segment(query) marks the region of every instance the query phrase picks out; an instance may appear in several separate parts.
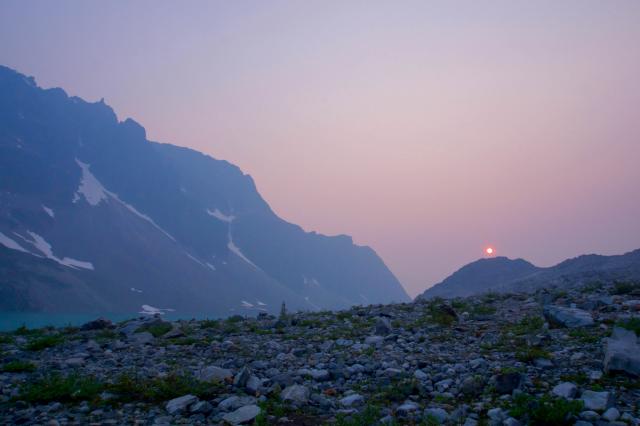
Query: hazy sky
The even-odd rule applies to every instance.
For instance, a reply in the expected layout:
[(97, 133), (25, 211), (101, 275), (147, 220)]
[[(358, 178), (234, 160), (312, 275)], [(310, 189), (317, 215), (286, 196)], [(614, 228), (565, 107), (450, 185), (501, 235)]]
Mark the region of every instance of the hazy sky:
[(522, 257), (544, 267), (588, 251), (612, 255), (640, 247), (640, 1), (513, 1), (187, 1), (0, 1), (0, 63), (34, 76), (43, 87), (59, 86), (92, 102), (104, 97), (122, 119), (131, 116), (146, 127), (149, 139), (191, 147), (236, 164), (253, 176), (261, 193), (280, 216), (307, 229), (329, 234), (347, 233), (359, 244), (372, 245), (413, 296), (468, 262), (480, 258), (486, 245), (493, 245), (501, 256)]

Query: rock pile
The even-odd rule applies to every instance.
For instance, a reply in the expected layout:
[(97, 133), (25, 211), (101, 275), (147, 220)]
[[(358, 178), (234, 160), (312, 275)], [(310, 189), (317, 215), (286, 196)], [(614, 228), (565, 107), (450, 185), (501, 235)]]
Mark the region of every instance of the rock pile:
[(535, 294), (491, 294), (463, 299), (422, 301), (395, 305), (357, 307), (341, 312), (314, 312), (290, 314), (284, 319), (262, 314), (257, 318), (234, 317), (224, 320), (164, 321), (160, 318), (139, 318), (116, 324), (100, 318), (79, 328), (22, 330), (0, 334), (0, 424), (72, 425), (267, 424), (300, 425), (333, 424), (342, 421), (359, 425), (389, 424), (514, 425), (521, 424), (640, 425), (640, 368), (638, 338), (640, 324), (638, 296), (632, 292), (617, 295), (613, 285), (592, 285), (565, 291), (541, 291)]

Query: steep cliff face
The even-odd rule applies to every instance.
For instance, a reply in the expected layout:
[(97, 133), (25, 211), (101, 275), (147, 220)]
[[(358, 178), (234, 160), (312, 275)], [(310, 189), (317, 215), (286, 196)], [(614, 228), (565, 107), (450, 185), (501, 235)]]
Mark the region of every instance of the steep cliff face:
[(112, 109), (102, 102), (90, 103), (66, 95), (62, 89), (40, 89), (32, 79), (0, 66), (0, 252), (0, 310), (35, 310), (55, 312), (136, 312), (144, 305), (187, 312), (220, 315), (260, 309), (275, 311), (283, 300), (293, 309), (325, 309), (361, 304), (409, 300), (402, 286), (371, 248), (356, 246), (348, 236), (329, 237), (306, 231), (277, 217), (257, 191), (252, 179), (233, 165), (189, 149), (147, 141), (144, 128), (131, 119), (119, 122)]

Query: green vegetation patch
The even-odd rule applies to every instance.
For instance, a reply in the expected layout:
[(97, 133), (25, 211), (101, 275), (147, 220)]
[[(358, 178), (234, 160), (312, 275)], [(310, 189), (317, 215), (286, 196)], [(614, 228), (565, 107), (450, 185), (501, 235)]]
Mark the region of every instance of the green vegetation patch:
[(0, 335), (0, 344), (10, 344), (14, 342), (15, 341), (14, 337), (8, 334), (4, 334)]
[(45, 333), (45, 329), (39, 328), (41, 329), (30, 329), (28, 328), (24, 325), (21, 326), (14, 331), (14, 335), (23, 336), (33, 336), (42, 335)]
[(76, 373), (65, 376), (58, 374), (50, 374), (39, 379), (25, 384), (20, 388), (20, 399), (30, 402), (38, 403), (59, 402), (65, 402), (90, 401), (97, 399), (99, 394), (104, 390), (104, 385), (91, 376), (80, 375)]
[(550, 358), (549, 352), (542, 348), (534, 347), (530, 347), (522, 349), (517, 351), (515, 356), (518, 361), (529, 363), (541, 358), (546, 359)]
[(159, 322), (154, 322), (149, 324), (145, 324), (137, 329), (136, 332), (150, 332), (153, 336), (157, 338), (162, 336), (168, 332), (172, 329), (172, 325), (168, 322), (161, 321), (163, 322), (157, 321)]
[(611, 291), (611, 294), (616, 295), (622, 295), (626, 294), (635, 293), (636, 291), (640, 291), (640, 283), (633, 281), (618, 281), (615, 282)]
[(544, 318), (537, 316), (526, 316), (517, 323), (505, 327), (504, 332), (510, 332), (514, 334), (519, 336), (526, 335), (535, 334), (542, 331), (544, 323)]
[(556, 398), (546, 395), (539, 397), (526, 394), (520, 394), (514, 398), (513, 405), (510, 410), (510, 415), (519, 419), (526, 420), (526, 424), (531, 424), (545, 426), (560, 426), (568, 424), (572, 424), (571, 419), (582, 411), (583, 407), (583, 402), (579, 400), (567, 400), (563, 398)]
[(224, 385), (215, 383), (210, 383), (199, 381), (190, 374), (181, 372), (173, 372), (165, 376), (150, 378), (140, 376), (134, 373), (123, 373), (116, 379), (114, 383), (108, 386), (108, 390), (116, 395), (117, 399), (122, 402), (140, 401), (149, 402), (163, 402), (183, 395), (190, 394), (197, 396), (202, 399), (214, 399), (224, 389)]
[(619, 327), (632, 331), (638, 336), (640, 336), (640, 318), (630, 318), (628, 319), (619, 321), (615, 324)]
[(27, 344), (25, 348), (30, 351), (39, 351), (48, 348), (56, 346), (64, 342), (64, 337), (60, 335), (55, 334), (53, 335), (48, 335), (36, 338), (32, 340)]
[(381, 416), (381, 409), (377, 406), (373, 405), (369, 405), (360, 412), (349, 416), (342, 414), (338, 414), (336, 418), (336, 426), (368, 426), (372, 425), (377, 424)]
[(7, 363), (0, 367), (0, 371), (5, 372), (15, 373), (24, 372), (31, 372), (35, 371), (36, 367), (32, 362), (26, 361), (22, 361), (16, 360), (18, 361), (12, 361)]

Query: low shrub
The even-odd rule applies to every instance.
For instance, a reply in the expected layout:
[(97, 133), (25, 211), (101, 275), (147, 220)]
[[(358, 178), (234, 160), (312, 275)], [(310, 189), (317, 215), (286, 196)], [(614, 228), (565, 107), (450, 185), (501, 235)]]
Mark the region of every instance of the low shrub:
[(32, 382), (28, 382), (21, 387), (20, 392), (20, 399), (30, 402), (38, 403), (59, 402), (67, 402), (88, 401), (95, 400), (104, 389), (104, 385), (91, 376), (80, 375), (76, 373), (65, 376), (58, 374), (50, 374)]

